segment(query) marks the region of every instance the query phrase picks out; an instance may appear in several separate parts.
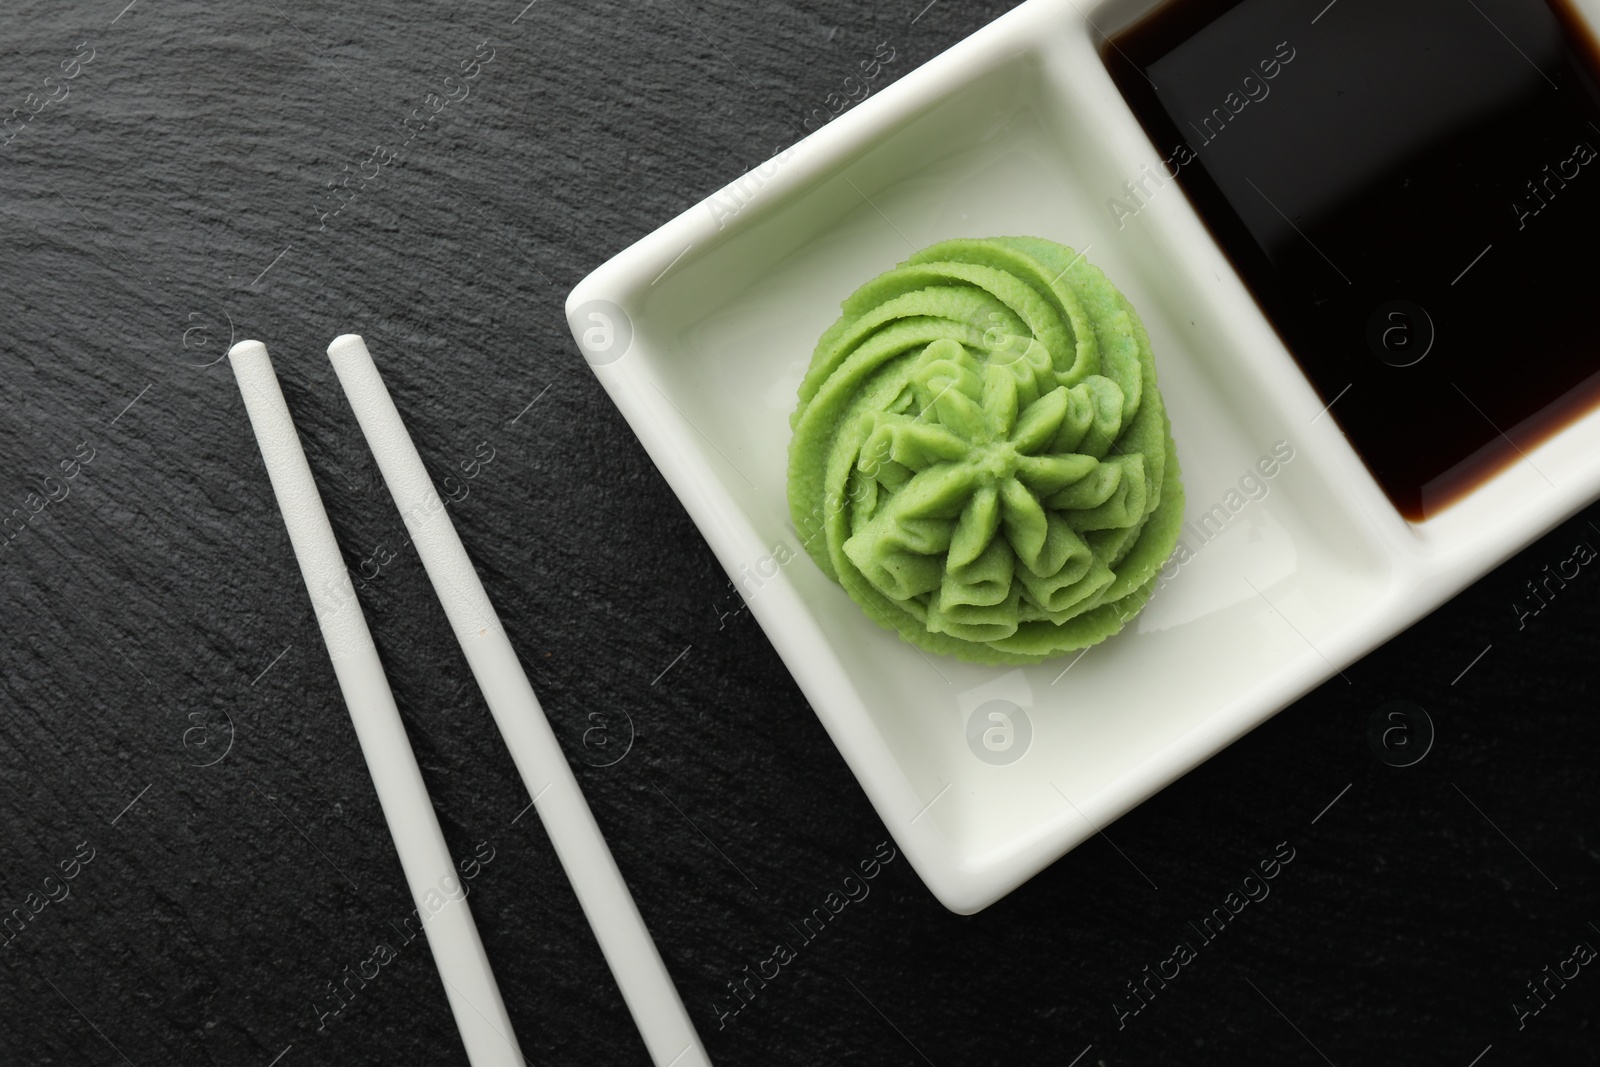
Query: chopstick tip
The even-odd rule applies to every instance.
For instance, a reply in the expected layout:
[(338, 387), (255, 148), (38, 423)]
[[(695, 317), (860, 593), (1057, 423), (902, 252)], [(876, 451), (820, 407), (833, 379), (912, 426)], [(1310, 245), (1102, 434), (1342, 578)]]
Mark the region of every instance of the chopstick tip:
[(333, 340), (327, 348), (327, 352), (330, 358), (337, 358), (343, 355), (367, 354), (366, 344), (360, 334), (349, 333), (340, 335)]
[(233, 345), (229, 352), (230, 360), (236, 360), (241, 357), (250, 358), (262, 358), (267, 356), (267, 349), (261, 341), (253, 339), (245, 339)]

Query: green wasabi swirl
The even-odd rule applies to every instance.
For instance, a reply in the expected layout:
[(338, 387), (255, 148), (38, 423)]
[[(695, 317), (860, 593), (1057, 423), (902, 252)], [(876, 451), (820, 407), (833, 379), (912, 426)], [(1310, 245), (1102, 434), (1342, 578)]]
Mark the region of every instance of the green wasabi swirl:
[(793, 414), (788, 483), (791, 517), (809, 554), (876, 622), (926, 650), (980, 663), (1030, 663), (1104, 641), (1145, 605), (1178, 538), (1184, 499), (1170, 426), (1157, 386), (1149, 338), (1133, 307), (1099, 270), (1068, 248), (1041, 238), (951, 240), (930, 247), (857, 289), (816, 347)]

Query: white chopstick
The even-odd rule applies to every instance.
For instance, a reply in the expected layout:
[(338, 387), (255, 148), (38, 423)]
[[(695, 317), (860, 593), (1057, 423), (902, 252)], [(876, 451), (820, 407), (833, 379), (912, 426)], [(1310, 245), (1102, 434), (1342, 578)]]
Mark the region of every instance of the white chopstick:
[(464, 653), (615, 978), (656, 1067), (701, 1067), (710, 1063), (663, 962), (534, 693), (361, 336), (344, 334), (329, 344), (328, 355)]
[(260, 341), (244, 340), (230, 349), (230, 360), (361, 748), (472, 1067), (525, 1067), (523, 1059), (465, 898), (465, 890), (449, 852), (266, 349)]

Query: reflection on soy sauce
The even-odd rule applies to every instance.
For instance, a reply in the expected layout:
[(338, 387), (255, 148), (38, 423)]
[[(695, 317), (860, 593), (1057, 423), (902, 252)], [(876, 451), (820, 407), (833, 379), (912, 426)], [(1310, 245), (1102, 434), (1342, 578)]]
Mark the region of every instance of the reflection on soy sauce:
[(1339, 0), (1170, 0), (1103, 48), (1107, 67), (1165, 161), (1107, 205), (1118, 225), (1128, 225), (1160, 184), (1173, 178), (1182, 186), (1392, 503), (1413, 522), (1433, 515), (1600, 401), (1600, 335), (1593, 310), (1600, 276), (1588, 259), (1600, 236), (1600, 114), (1594, 40), (1564, 0)]

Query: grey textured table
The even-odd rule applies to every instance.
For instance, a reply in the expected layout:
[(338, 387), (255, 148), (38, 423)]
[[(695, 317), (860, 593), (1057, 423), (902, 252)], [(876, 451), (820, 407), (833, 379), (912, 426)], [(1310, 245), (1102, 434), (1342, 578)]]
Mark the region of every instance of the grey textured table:
[[(565, 292), (592, 266), (782, 147), (859, 60), (891, 41), (894, 79), (998, 15), (1005, 3), (569, 3), (553, 0), (317, 8), (297, 0), (218, 6), (151, 0), (67, 5), (32, 1), (0, 13), (0, 115), (14, 114), (0, 158), (0, 510), (14, 516), (0, 554), (0, 912), (0, 1064), (464, 1063), (441, 987), (422, 944), (401, 936), (411, 905), (226, 364), (229, 336), (269, 342), (452, 847), (470, 864), (471, 902), (529, 1062), (644, 1064), (642, 1047), (489, 718), (322, 353), (340, 331), (369, 338), (427, 463), (455, 479), (453, 517), (503, 615), (714, 1060), (724, 1064), (1474, 1063), (1593, 1063), (1600, 978), (1570, 960), (1579, 941), (1600, 946), (1593, 655), (1600, 619), (1600, 582), (1586, 568), (1536, 615), (1517, 616), (1526, 586), (1600, 533), (1581, 515), (979, 917), (947, 914), (899, 856), (735, 1016), (730, 988), (889, 836), (718, 565), (576, 352), (560, 311)], [(1368, 735), (1389, 700), (1416, 701), (1438, 729), (1432, 752), (1412, 767), (1386, 765)], [(1293, 861), (1211, 942), (1189, 933), (1262, 860), (1292, 849)], [(405, 121), (433, 93), (459, 96), (465, 68), (471, 88), (414, 136)], [(1200, 945), (1176, 979), (1149, 981), (1182, 938)]]

